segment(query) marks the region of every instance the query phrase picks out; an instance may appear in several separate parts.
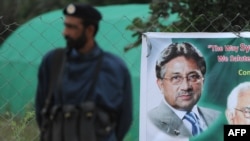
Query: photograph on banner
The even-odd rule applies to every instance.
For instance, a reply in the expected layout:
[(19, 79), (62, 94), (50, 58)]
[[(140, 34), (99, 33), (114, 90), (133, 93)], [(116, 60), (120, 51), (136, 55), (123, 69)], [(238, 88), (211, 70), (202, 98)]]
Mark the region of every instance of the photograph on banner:
[(209, 141), (214, 140), (219, 141), (223, 141), (223, 126), (229, 124), (249, 124), (250, 116), (250, 92), (249, 88), (250, 78), (250, 32), (234, 33), (204, 33), (200, 32), (192, 33), (175, 33), (149, 32), (142, 35), (141, 74), (140, 97), (140, 141), (161, 141), (165, 140), (172, 141)]

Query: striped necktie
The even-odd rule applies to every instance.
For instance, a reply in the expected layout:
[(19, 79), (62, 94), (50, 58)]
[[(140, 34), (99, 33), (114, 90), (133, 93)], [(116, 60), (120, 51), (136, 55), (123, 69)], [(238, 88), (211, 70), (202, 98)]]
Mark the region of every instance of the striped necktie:
[(192, 127), (192, 132), (193, 136), (200, 134), (202, 131), (202, 130), (199, 123), (197, 115), (193, 112), (191, 112), (187, 113), (184, 117), (184, 119), (185, 119), (191, 123)]

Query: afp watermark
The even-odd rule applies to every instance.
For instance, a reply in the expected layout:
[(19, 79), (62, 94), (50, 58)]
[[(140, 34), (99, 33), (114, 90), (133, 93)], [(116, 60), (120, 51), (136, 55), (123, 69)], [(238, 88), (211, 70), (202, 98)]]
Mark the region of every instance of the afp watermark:
[(224, 141), (231, 141), (233, 138), (233, 140), (244, 141), (249, 141), (250, 139), (250, 125), (224, 125)]

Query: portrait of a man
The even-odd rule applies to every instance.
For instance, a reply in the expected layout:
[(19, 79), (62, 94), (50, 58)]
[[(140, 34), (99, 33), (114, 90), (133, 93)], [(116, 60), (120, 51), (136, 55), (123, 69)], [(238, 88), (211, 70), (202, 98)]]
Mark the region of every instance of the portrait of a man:
[(187, 138), (198, 135), (207, 129), (219, 116), (220, 112), (213, 109), (198, 106), (197, 104), (199, 100), (202, 95), (203, 86), (205, 79), (206, 67), (206, 63), (204, 58), (200, 51), (195, 47), (191, 44), (187, 42), (183, 42), (179, 43), (172, 43), (161, 52), (155, 64), (156, 80), (157, 85), (163, 97), (159, 105), (155, 107), (148, 112), (148, 116), (150, 120), (159, 130), (172, 137), (181, 138)]

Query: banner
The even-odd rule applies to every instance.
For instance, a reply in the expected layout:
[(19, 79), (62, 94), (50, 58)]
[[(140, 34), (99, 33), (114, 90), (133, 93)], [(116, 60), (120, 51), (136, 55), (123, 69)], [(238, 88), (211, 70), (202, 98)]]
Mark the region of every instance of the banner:
[[(225, 134), (229, 136), (238, 136), (233, 132), (236, 130), (225, 130), (232, 133), (225, 133), (224, 128), (225, 125), (243, 124), (250, 124), (250, 94), (250, 89), (243, 91), (239, 90), (244, 87), (249, 87), (250, 79), (250, 32), (232, 33), (164, 33), (151, 32), (142, 34), (141, 78), (140, 95), (140, 141), (176, 141), (180, 140), (187, 141), (223, 141)], [(193, 119), (198, 125), (192, 123), (186, 118), (186, 114), (192, 112), (196, 113)], [(199, 125), (200, 128), (194, 129), (194, 128)], [(194, 135), (194, 132), (198, 132), (198, 135)]]

